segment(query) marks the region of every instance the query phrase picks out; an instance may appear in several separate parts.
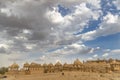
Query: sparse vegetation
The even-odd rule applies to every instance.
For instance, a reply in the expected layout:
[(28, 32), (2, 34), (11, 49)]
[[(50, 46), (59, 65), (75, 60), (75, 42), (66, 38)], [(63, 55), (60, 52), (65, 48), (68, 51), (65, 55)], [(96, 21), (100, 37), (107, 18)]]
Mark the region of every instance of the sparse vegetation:
[(1, 75), (6, 74), (4, 73), (8, 71), (8, 68), (5, 67), (1, 67), (0, 70), (0, 74), (3, 74)]

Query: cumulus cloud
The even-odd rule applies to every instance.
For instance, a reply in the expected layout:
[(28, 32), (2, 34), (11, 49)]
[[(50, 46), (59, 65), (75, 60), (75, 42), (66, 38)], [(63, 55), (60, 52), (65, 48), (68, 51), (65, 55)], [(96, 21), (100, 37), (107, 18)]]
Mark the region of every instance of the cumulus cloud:
[(109, 54), (110, 53), (105, 53), (101, 56), (103, 57), (107, 57)]
[(12, 64), (14, 62), (18, 62), (19, 64), (23, 63), (25, 59), (23, 59), (27, 57), (24, 57), (28, 55), (24, 54), (24, 56), (21, 54), (17, 52), (12, 51), (12, 54), (0, 54), (0, 63), (1, 65), (0, 66), (8, 66)]
[(114, 3), (117, 7), (118, 10), (120, 10), (120, 4), (119, 6), (120, 2), (119, 0), (115, 0)]
[[(110, 14), (110, 13), (103, 18), (103, 22), (101, 23), (99, 28), (96, 30), (85, 33), (77, 37), (73, 34), (77, 32), (77, 31), (82, 32), (86, 27), (91, 19), (94, 20), (98, 20), (98, 19), (101, 15), (100, 4), (100, 0), (64, 0), (66, 1), (60, 0), (21, 0), (0, 0), (0, 55), (1, 61), (4, 60), (5, 62), (9, 62), (14, 60), (23, 61), (19, 59), (21, 58), (25, 61), (26, 56), (36, 57), (31, 59), (34, 59), (39, 56), (38, 62), (40, 59), (41, 61), (46, 60), (51, 56), (53, 60), (54, 59), (57, 60), (58, 56), (65, 55), (78, 54), (78, 55), (82, 54), (93, 53), (101, 48), (98, 47), (94, 48), (86, 46), (83, 42), (82, 40), (92, 40), (100, 36), (104, 36), (119, 32), (119, 21), (119, 16)], [(71, 11), (69, 13), (63, 16), (63, 14), (58, 10), (60, 9), (58, 5), (60, 5), (64, 8), (68, 9)], [(51, 52), (50, 52), (53, 48), (55, 50)], [(1, 58), (5, 56), (5, 59)], [(104, 33), (107, 31), (109, 33)], [(16, 58), (13, 57), (16, 56)]]
[(111, 57), (115, 58), (119, 58), (120, 50), (120, 49), (116, 49), (110, 50), (111, 49), (107, 50), (109, 49), (105, 50), (105, 53), (103, 54), (102, 55), (103, 58), (113, 58)]
[(69, 45), (68, 45), (61, 48), (53, 51), (51, 53), (50, 51), (50, 55), (51, 57), (55, 57), (59, 56), (57, 57), (63, 56), (76, 55), (84, 55), (94, 53), (97, 51), (99, 51), (100, 47), (99, 50), (97, 46), (97, 48), (94, 48), (88, 47), (83, 44), (78, 43), (74, 43)]
[(99, 56), (96, 54), (92, 56), (95, 58)]
[(112, 50), (111, 53), (114, 54), (119, 54), (120, 53), (120, 49), (114, 49), (116, 50)]
[[(97, 19), (99, 16), (99, 12), (95, 11), (93, 11), (86, 6), (86, 3), (89, 3), (94, 4), (92, 3), (100, 4), (95, 2), (97, 1), (95, 0), (92, 2), (93, 1), (76, 0), (78, 1), (68, 0), (64, 1), (60, 0), (60, 1), (55, 0), (51, 1), (47, 0), (43, 1), (44, 0), (39, 0), (35, 1), (31, 0), (21, 0), (23, 1), (18, 0), (14, 1), (9, 1), (10, 0), (6, 1), (0, 1), (2, 2), (0, 3), (5, 5), (1, 7), (0, 12), (0, 22), (1, 28), (3, 28), (6, 32), (7, 33), (2, 35), (7, 37), (6, 38), (6, 39), (10, 39), (14, 41), (13, 46), (19, 45), (19, 48), (20, 50), (25, 50), (26, 45), (24, 45), (25, 43), (28, 44), (37, 44), (36, 46), (40, 47), (41, 46), (45, 47), (45, 49), (53, 44), (54, 44), (55, 47), (60, 44), (65, 44), (62, 42), (71, 43), (73, 42), (71, 41), (75, 41), (74, 39), (73, 32), (75, 32), (77, 30), (83, 31), (85, 25), (88, 23), (89, 19), (92, 15), (93, 17), (93, 19)], [(58, 10), (58, 4), (62, 5), (68, 8), (72, 11), (71, 13), (63, 17), (61, 13)], [(20, 49), (20, 48), (24, 48), (23, 49)], [(87, 16), (82, 16), (85, 15)], [(27, 32), (24, 31), (26, 30)], [(74, 3), (74, 7), (73, 5)], [(90, 14), (87, 14), (88, 13)]]
[(92, 40), (96, 38), (101, 36), (105, 36), (118, 33), (120, 32), (120, 28), (119, 25), (120, 27), (119, 20), (120, 22), (120, 17), (118, 15), (114, 15), (110, 13), (108, 13), (105, 17), (104, 15), (103, 22), (99, 25), (101, 26), (97, 29), (92, 31), (90, 31), (86, 33), (82, 34), (82, 39), (85, 40)]

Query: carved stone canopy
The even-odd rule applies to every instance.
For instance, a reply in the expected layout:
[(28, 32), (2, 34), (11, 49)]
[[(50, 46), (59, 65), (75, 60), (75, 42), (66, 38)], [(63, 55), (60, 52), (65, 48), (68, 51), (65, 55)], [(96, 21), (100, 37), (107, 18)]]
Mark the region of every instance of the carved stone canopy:
[(15, 63), (14, 63), (9, 67), (12, 68), (19, 68), (19, 65)]
[(81, 63), (79, 59), (77, 59), (74, 61), (74, 65), (81, 65), (82, 63), (82, 61)]

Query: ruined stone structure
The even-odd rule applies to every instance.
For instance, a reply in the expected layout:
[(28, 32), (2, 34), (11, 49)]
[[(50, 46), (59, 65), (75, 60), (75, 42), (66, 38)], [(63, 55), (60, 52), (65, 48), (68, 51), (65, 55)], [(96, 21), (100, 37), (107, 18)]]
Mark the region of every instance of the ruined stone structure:
[(99, 60), (101, 59), (95, 60), (90, 60), (83, 63), (78, 59), (76, 59), (72, 64), (68, 64), (66, 63), (62, 65), (60, 62), (58, 62), (55, 64), (50, 63), (48, 64), (43, 64), (43, 65), (32, 62), (31, 64), (27, 63), (24, 64), (22, 69), (19, 70), (19, 65), (15, 63), (10, 66), (9, 69), (8, 73), (11, 74), (24, 74), (28, 75), (33, 74), (50, 73), (62, 72), (69, 71), (73, 71), (88, 72), (92, 72), (103, 73), (118, 72), (120, 71), (120, 61), (118, 60), (111, 59), (107, 60)]
[(8, 71), (9, 69), (8, 74), (19, 74), (19, 65), (15, 63), (12, 64), (12, 65), (8, 67)]
[(23, 67), (24, 73), (25, 74), (27, 75), (32, 74), (38, 74), (43, 73), (44, 69), (43, 65), (42, 67), (41, 64), (39, 64), (32, 62), (31, 64), (27, 63), (25, 63)]

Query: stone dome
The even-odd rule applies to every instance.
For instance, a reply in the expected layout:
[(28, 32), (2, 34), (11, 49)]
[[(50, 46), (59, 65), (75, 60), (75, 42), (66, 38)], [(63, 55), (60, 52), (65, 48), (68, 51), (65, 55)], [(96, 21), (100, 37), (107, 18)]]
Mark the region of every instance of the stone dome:
[(37, 65), (37, 63), (32, 62), (30, 65), (30, 67), (36, 67)]
[(79, 59), (77, 59), (74, 61), (74, 65), (81, 65), (82, 64)]
[(37, 64), (33, 62), (29, 65), (35, 65)]
[(66, 63), (65, 62), (63, 66), (65, 67), (67, 67), (70, 66)]
[(62, 65), (59, 61), (54, 65), (57, 66), (62, 66)]
[(46, 67), (48, 65), (45, 63), (44, 62), (43, 67)]
[[(117, 61), (114, 59), (111, 58), (107, 61), (111, 64), (117, 63)], [(120, 62), (118, 62), (118, 63), (119, 63)]]
[(51, 63), (49, 64), (47, 65), (49, 66), (53, 66), (53, 64)]
[(39, 67), (41, 67), (41, 64), (38, 64)]
[(26, 62), (24, 65), (24, 67), (29, 67), (30, 66), (29, 63)]
[(14, 68), (19, 68), (19, 65), (15, 63), (14, 63), (9, 67)]

